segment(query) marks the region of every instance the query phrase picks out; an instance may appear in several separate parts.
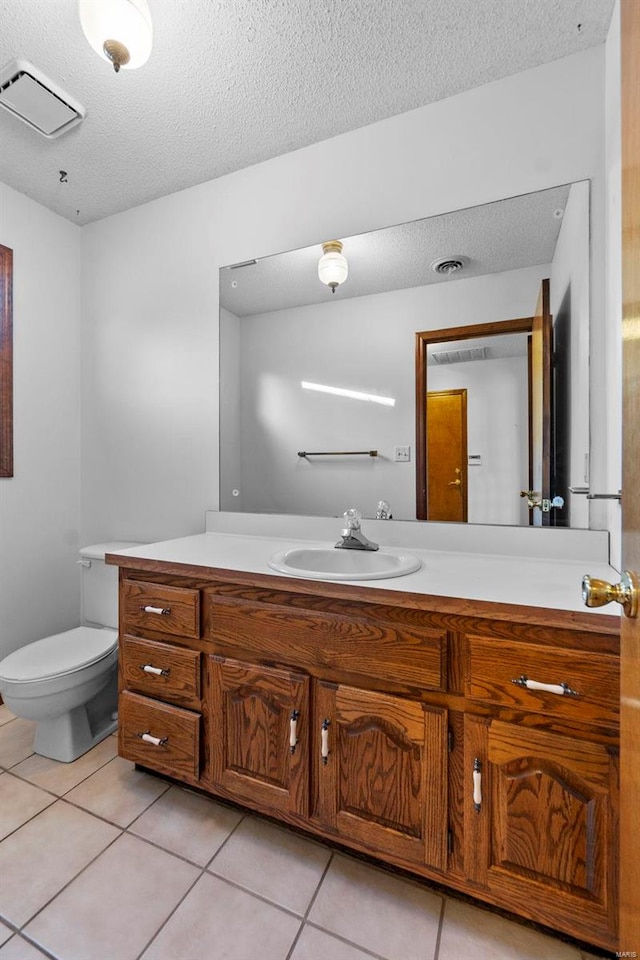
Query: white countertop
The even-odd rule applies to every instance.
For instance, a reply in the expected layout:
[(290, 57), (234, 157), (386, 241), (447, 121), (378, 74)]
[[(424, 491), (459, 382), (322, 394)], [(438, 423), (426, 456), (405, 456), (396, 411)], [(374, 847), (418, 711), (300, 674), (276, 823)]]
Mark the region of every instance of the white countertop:
[[(422, 561), (421, 569), (405, 576), (386, 579), (339, 581), (347, 586), (547, 608), (593, 615), (619, 615), (620, 608), (614, 605), (588, 611), (581, 600), (581, 582), (584, 574), (614, 582), (619, 580), (618, 572), (606, 563), (592, 560), (559, 559), (414, 548), (407, 550)], [(139, 546), (116, 552), (123, 556), (168, 563), (266, 575), (275, 579), (285, 577), (268, 567), (268, 561), (276, 552), (296, 546), (317, 547), (333, 547), (335, 541), (298, 539), (208, 532), (182, 538)], [(326, 584), (338, 581), (315, 580)], [(295, 577), (299, 581), (315, 579)]]

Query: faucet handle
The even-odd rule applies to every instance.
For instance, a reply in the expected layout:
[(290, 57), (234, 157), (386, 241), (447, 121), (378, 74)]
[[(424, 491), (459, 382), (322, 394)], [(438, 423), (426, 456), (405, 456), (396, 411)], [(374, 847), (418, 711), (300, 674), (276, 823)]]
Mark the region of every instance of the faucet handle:
[(360, 530), (360, 522), (362, 518), (362, 513), (356, 508), (350, 508), (344, 512), (343, 516), (346, 526), (350, 530)]

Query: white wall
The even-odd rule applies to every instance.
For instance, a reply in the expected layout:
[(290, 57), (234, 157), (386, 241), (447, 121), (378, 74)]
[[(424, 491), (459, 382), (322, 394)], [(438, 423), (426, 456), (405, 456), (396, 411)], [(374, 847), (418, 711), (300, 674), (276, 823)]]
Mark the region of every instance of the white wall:
[[(158, 539), (202, 530), (204, 508), (218, 505), (217, 366), (218, 334), (217, 270), (219, 266), (312, 244), (332, 235), (344, 236), (576, 180), (592, 178), (594, 251), (592, 350), (602, 349), (604, 289), (601, 267), (604, 244), (603, 119), (604, 48), (600, 47), (533, 69), (198, 186), (83, 228), (83, 534), (89, 539), (111, 536)], [(599, 402), (605, 391), (604, 371), (594, 377), (593, 463), (605, 463), (605, 424), (597, 422)], [(327, 171), (333, 171), (331, 196), (326, 193)]]
[(0, 242), (14, 250), (13, 303), (14, 333), (14, 478), (0, 479), (0, 657), (33, 640), (78, 624), (80, 576), (76, 565), (79, 523), (80, 437), (80, 228), (0, 183)]
[[(229, 331), (229, 316), (225, 316), (221, 334), (223, 365), (235, 364), (238, 326), (241, 331), (242, 418), (240, 428), (242, 456), (241, 479), (226, 480), (226, 469), (222, 471), (221, 508), (240, 509), (231, 488), (240, 486), (243, 510), (339, 516), (350, 506), (358, 506), (365, 516), (374, 516), (378, 500), (388, 499), (395, 519), (415, 519), (415, 335), (416, 331), (506, 320), (533, 315), (542, 277), (549, 276), (549, 265), (517, 270), (254, 315), (236, 322), (236, 331)], [(520, 423), (524, 440), (524, 460), (512, 450), (514, 465), (510, 473), (500, 470), (505, 488), (500, 491), (499, 501), (515, 490), (515, 510), (500, 510), (501, 522), (493, 510), (490, 520), (480, 503), (490, 484), (481, 482), (491, 472), (489, 450), (483, 467), (476, 470), (471, 522), (520, 523), (519, 490), (527, 487), (527, 374), (525, 357), (523, 376), (524, 416)], [(393, 407), (301, 389), (302, 380), (394, 399)], [(298, 458), (298, 450), (319, 451), (377, 449), (378, 457)], [(234, 407), (229, 421), (221, 408), (221, 432), (225, 437), (237, 432)], [(395, 445), (411, 445), (411, 462), (393, 462)], [(429, 366), (429, 389), (441, 389), (433, 383), (446, 369)], [(477, 368), (477, 364), (458, 364), (456, 368)]]

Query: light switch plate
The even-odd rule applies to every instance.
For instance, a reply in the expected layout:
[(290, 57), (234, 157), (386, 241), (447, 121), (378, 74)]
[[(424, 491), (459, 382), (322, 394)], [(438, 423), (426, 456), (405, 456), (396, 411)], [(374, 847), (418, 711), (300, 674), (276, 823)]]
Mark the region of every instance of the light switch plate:
[(394, 460), (397, 462), (409, 462), (411, 458), (411, 449), (410, 445), (398, 445), (394, 447)]

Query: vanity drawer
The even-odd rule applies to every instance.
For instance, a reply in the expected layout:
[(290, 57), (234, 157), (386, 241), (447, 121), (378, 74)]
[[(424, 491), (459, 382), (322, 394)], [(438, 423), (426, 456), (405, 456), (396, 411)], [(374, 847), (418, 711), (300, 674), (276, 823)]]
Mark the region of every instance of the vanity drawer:
[(125, 625), (170, 634), (197, 638), (200, 634), (200, 594), (198, 590), (134, 580), (124, 580), (121, 587), (121, 603), (124, 614)]
[[(468, 671), (466, 683), (466, 694), (469, 698), (537, 713), (558, 715), (567, 718), (605, 724), (617, 723), (619, 711), (619, 659), (611, 655), (548, 647), (468, 635)], [(547, 684), (558, 689), (565, 683), (575, 694), (524, 687), (525, 678), (528, 682)]]
[(200, 653), (195, 651), (169, 644), (126, 636), (121, 641), (120, 658), (120, 665), (124, 685), (127, 689), (149, 695), (159, 699), (198, 709), (200, 705)]
[(307, 670), (315, 666), (403, 685), (413, 690), (444, 690), (446, 685), (447, 634), (445, 630), (399, 625), (385, 620), (382, 615), (366, 617), (349, 617), (342, 614), (298, 609), (280, 604), (238, 601), (209, 594), (206, 598), (206, 631), (208, 638), (242, 654), (252, 653), (263, 660), (284, 663)]
[[(200, 733), (200, 714), (161, 703), (126, 691), (119, 696), (119, 738), (120, 754), (127, 759), (164, 773), (192, 780), (199, 777)], [(143, 735), (151, 739), (143, 739)]]

